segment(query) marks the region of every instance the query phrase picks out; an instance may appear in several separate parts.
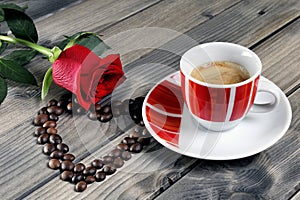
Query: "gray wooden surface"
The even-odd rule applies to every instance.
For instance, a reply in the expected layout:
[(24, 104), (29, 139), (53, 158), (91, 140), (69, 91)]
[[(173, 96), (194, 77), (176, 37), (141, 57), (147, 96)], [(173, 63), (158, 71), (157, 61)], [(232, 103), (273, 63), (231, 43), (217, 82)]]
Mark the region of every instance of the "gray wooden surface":
[[(224, 0), (220, 1), (196, 0), (187, 1), (177, 0), (140, 0), (119, 1), (115, 0), (100, 1), (96, 0), (76, 1), (4, 1), (30, 5), (28, 13), (35, 19), (40, 38), (40, 43), (51, 46), (62, 40), (62, 35), (69, 35), (81, 30), (92, 31), (105, 35), (103, 37), (116, 52), (126, 52), (130, 47), (136, 50), (121, 55), (130, 87), (127, 92), (131, 95), (145, 94), (154, 83), (166, 75), (179, 68), (178, 64), (180, 56), (159, 49), (171, 49), (180, 55), (193, 45), (182, 42), (175, 33), (165, 38), (154, 38), (150, 43), (158, 49), (141, 49), (137, 38), (133, 43), (131, 37), (114, 40), (113, 36), (135, 28), (156, 27), (166, 28), (189, 36), (197, 43), (213, 41), (226, 41), (241, 44), (252, 49), (261, 57), (263, 64), (263, 75), (278, 85), (285, 93), (291, 102), (293, 113), (292, 124), (285, 136), (272, 147), (256, 155), (242, 159), (230, 161), (209, 161), (190, 158), (173, 152), (154, 142), (141, 153), (136, 155), (121, 168), (117, 173), (101, 183), (94, 183), (83, 193), (73, 192), (73, 185), (59, 180), (59, 173), (47, 168), (47, 157), (41, 153), (41, 146), (36, 145), (31, 121), (37, 110), (45, 104), (39, 97), (41, 88), (9, 83), (9, 95), (0, 108), (0, 152), (0, 191), (1, 199), (148, 199), (294, 199), (299, 199), (300, 178), (299, 123), (300, 74), (299, 70), (300, 40), (300, 2), (296, 0), (272, 1), (274, 0), (254, 1)], [(88, 163), (94, 158), (103, 156), (132, 129), (128, 126), (124, 132), (119, 130), (115, 121), (105, 124), (92, 124), (101, 134), (94, 132), (80, 136), (80, 124), (88, 123), (86, 117), (71, 117), (64, 114), (58, 128), (61, 135), (79, 161)], [(34, 61), (27, 66), (40, 82), (50, 63), (38, 56)], [(48, 99), (56, 97), (63, 93), (62, 89), (52, 86)], [(148, 63), (165, 64), (171, 68), (153, 67), (142, 67)], [(150, 38), (153, 34), (147, 32), (145, 36)], [(141, 86), (137, 91), (137, 85)]]

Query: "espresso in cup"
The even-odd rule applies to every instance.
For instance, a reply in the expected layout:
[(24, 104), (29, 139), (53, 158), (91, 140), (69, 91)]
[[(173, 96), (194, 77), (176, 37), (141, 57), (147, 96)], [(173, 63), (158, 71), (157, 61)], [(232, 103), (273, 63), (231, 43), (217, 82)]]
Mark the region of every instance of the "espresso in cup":
[(205, 63), (192, 70), (190, 76), (200, 81), (212, 84), (219, 84), (217, 85), (226, 84), (234, 84), (245, 81), (246, 80), (250, 78), (250, 74), (249, 73), (244, 67), (237, 63), (229, 61), (213, 61), (215, 62), (211, 62)]

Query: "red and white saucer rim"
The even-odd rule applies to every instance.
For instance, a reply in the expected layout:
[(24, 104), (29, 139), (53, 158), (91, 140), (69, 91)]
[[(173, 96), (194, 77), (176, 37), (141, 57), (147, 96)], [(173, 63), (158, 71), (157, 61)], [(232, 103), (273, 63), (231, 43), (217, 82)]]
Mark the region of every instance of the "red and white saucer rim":
[(160, 81), (150, 90), (145, 99), (142, 110), (142, 115), (147, 129), (156, 140), (164, 146), (180, 154), (201, 159), (214, 160), (229, 160), (247, 157), (258, 153), (268, 148), (277, 142), (286, 132), (291, 124), (292, 114), (290, 103), (284, 93), (273, 83), (264, 77), (260, 77), (269, 83), (270, 87), (280, 93), (280, 104), (271, 112), (260, 114), (250, 112), (238, 126), (228, 131), (222, 132), (215, 132), (209, 131), (204, 128), (195, 121), (184, 104), (180, 88), (180, 77), (178, 71), (166, 77)]

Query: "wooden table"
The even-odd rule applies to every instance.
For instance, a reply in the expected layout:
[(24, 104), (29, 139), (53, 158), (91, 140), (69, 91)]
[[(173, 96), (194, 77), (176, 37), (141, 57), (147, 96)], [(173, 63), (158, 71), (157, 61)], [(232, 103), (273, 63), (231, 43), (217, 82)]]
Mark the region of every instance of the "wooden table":
[[(292, 106), (293, 118), (289, 130), (275, 145), (256, 155), (241, 159), (229, 161), (213, 161), (190, 158), (170, 151), (155, 141), (141, 153), (137, 154), (113, 175), (103, 182), (91, 184), (83, 193), (76, 193), (72, 184), (59, 180), (59, 172), (47, 168), (48, 157), (42, 153), (42, 146), (36, 144), (36, 139), (33, 135), (34, 129), (31, 123), (38, 109), (44, 106), (49, 99), (58, 98), (65, 91), (53, 85), (47, 98), (43, 103), (40, 99), (40, 88), (9, 82), (9, 95), (0, 107), (0, 119), (1, 123), (0, 136), (0, 199), (173, 199), (300, 199), (300, 141), (299, 137), (300, 131), (300, 55), (300, 0), (265, 0), (261, 1), (247, 0), (133, 0), (124, 1), (114, 0), (105, 0), (29, 1), (8, 1), (3, 1), (29, 5), (28, 14), (34, 18), (39, 34), (39, 43), (49, 46), (53, 46), (63, 39), (62, 35), (71, 35), (79, 31), (92, 31), (102, 35), (116, 52), (120, 52), (127, 78), (133, 82), (132, 87), (128, 87), (127, 95), (134, 97), (144, 94), (159, 80), (179, 68), (179, 56), (162, 51), (160, 47), (173, 48), (180, 55), (192, 46), (178, 40), (178, 33), (184, 34), (198, 43), (214, 41), (224, 41), (236, 43), (246, 46), (258, 54), (263, 63), (263, 75), (279, 86), (287, 96)], [(114, 120), (105, 124), (100, 124), (102, 133), (98, 135), (81, 135), (77, 128), (84, 116), (74, 117), (64, 114), (58, 127), (60, 134), (76, 156), (77, 160), (87, 164), (96, 157), (100, 157), (108, 152), (127, 134), (133, 129), (133, 124), (120, 131)], [(156, 32), (148, 32), (142, 36), (151, 40), (145, 47), (158, 47), (154, 49), (142, 49), (141, 38), (136, 38), (129, 34), (118, 40), (113, 37), (136, 28), (145, 28), (148, 27), (158, 27), (168, 29), (173, 33), (164, 38), (155, 37)], [(44, 74), (50, 66), (49, 62), (38, 56), (26, 67), (33, 72), (40, 85)], [(142, 66), (148, 63), (157, 63), (167, 66), (165, 71), (161, 66), (157, 71)], [(134, 51), (126, 53), (130, 46)]]

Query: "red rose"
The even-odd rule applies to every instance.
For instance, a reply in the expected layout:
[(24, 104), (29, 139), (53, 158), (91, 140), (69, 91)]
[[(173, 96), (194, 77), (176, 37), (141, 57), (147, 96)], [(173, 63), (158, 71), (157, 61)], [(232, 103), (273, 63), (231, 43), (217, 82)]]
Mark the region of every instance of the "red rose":
[(79, 103), (82, 107), (88, 110), (91, 104), (94, 104), (98, 102), (105, 96), (111, 93), (113, 89), (125, 80), (124, 73), (122, 70), (122, 66), (119, 55), (113, 54), (101, 59), (89, 49), (83, 46), (79, 45), (75, 45), (62, 52), (57, 60), (53, 64), (53, 69), (52, 74), (54, 82), (58, 85), (70, 91), (76, 95)]

